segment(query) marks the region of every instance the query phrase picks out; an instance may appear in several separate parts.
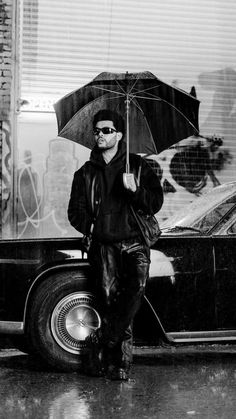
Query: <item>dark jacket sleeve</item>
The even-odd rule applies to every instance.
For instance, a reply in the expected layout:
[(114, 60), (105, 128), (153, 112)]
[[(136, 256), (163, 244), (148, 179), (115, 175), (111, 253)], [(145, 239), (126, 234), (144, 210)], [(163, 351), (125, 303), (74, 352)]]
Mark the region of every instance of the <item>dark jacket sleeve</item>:
[(145, 213), (150, 214), (155, 214), (161, 209), (163, 202), (163, 191), (160, 183), (159, 178), (155, 172), (149, 164), (143, 159), (141, 159), (142, 164), (141, 169), (140, 184), (137, 188), (136, 192), (129, 191), (130, 201), (136, 210), (141, 210)]
[(71, 224), (75, 229), (83, 234), (87, 234), (89, 231), (91, 223), (91, 216), (89, 213), (87, 202), (85, 181), (83, 167), (76, 172), (75, 172), (72, 184), (71, 191), (68, 208), (68, 218)]

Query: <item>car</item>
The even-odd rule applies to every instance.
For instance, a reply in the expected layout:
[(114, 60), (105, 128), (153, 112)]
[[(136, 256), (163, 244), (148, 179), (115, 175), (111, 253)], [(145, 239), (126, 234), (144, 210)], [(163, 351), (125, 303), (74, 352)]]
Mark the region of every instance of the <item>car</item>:
[[(162, 234), (151, 250), (150, 275), (142, 305), (134, 321), (134, 339), (136, 345), (157, 345), (164, 341), (171, 345), (209, 342), (210, 343), (236, 341), (236, 253), (236, 181), (213, 188), (210, 192), (195, 199), (190, 205), (161, 224)], [(101, 325), (98, 302), (96, 298), (95, 279), (91, 273), (86, 254), (83, 250), (80, 237), (74, 238), (54, 239), (0, 240), (0, 334), (12, 336), (15, 346), (37, 356), (53, 368), (65, 371), (78, 370), (81, 365), (83, 354), (86, 350), (85, 339), (92, 331)]]

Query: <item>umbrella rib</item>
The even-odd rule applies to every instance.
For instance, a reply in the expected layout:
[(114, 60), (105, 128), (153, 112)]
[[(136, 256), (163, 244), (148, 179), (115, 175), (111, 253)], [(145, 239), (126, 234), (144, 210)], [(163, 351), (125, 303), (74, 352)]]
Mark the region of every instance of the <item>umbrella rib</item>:
[[(183, 112), (182, 112), (177, 108), (169, 102), (161, 98), (157, 99), (158, 98), (151, 98), (139, 96), (135, 96), (135, 98), (139, 98), (149, 100), (162, 101), (166, 103), (174, 109), (181, 115), (183, 116), (186, 121), (187, 119), (187, 121), (194, 129), (196, 131), (199, 133), (199, 131), (189, 119), (185, 116)], [(133, 101), (138, 108), (140, 109), (135, 101)]]
[(97, 86), (91, 86), (97, 89), (111, 93), (113, 93), (117, 95), (124, 96), (125, 96), (125, 93), (120, 92), (105, 88), (104, 88)]
[[(174, 109), (181, 115), (185, 118), (184, 119), (188, 121), (188, 122), (194, 129), (196, 131), (199, 133), (199, 131), (194, 125), (184, 114), (184, 113), (179, 110), (179, 109), (169, 102), (168, 101), (161, 98), (156, 98), (141, 96), (135, 96), (135, 98), (143, 99), (147, 100), (162, 101), (166, 103)], [(137, 104), (136, 105), (137, 107)]]
[(119, 87), (121, 90), (122, 92), (123, 90), (123, 95), (127, 96), (127, 94), (122, 86), (116, 78), (116, 82)]
[(164, 100), (157, 96), (158, 97), (156, 97), (140, 96), (138, 94), (137, 96), (133, 96), (133, 98), (143, 99), (148, 100), (161, 101)]
[(161, 100), (169, 105), (173, 108), (180, 114), (183, 116), (194, 129), (196, 131), (199, 133), (199, 131), (187, 117), (177, 108), (173, 105), (167, 101), (163, 99), (161, 99)]
[[(160, 96), (152, 94), (153, 93), (142, 91), (137, 91), (137, 93), (132, 96), (135, 97), (145, 99), (149, 99), (156, 98), (154, 99), (159, 100), (159, 97), (161, 100)], [(144, 95), (146, 96), (138, 96), (142, 93), (146, 94)]]
[[(116, 91), (102, 87), (98, 86), (93, 86), (94, 88), (111, 93), (113, 93), (117, 95), (124, 96), (129, 96), (134, 88), (136, 83), (138, 79), (136, 79), (136, 81), (127, 94), (121, 85), (116, 79), (116, 81), (118, 85), (121, 90), (121, 92)], [(159, 85), (155, 85), (157, 86), (149, 87), (149, 88), (137, 91), (136, 93), (144, 93), (155, 88), (161, 86)], [(134, 93), (133, 97), (139, 97), (135, 94)], [(140, 96), (140, 98), (144, 98), (145, 99), (149, 97), (142, 97)], [(148, 94), (151, 95), (151, 93)]]
[(133, 100), (132, 102), (140, 111), (144, 116), (144, 113), (141, 107), (137, 101)]
[(128, 93), (129, 94), (133, 93), (132, 92), (132, 91), (140, 78), (140, 74), (135, 80), (134, 84), (132, 85)]
[[(118, 99), (121, 97), (117, 95), (116, 95), (114, 96), (105, 97), (105, 100), (110, 101), (108, 100), (114, 99)], [(122, 96), (124, 96), (123, 94)]]
[(149, 132), (151, 140), (152, 140), (152, 143), (156, 152), (157, 155), (157, 150), (155, 142), (153, 138), (153, 136), (148, 123), (147, 122), (146, 116), (145, 115), (142, 109), (136, 101), (134, 99), (133, 103), (140, 111), (143, 115), (144, 119), (145, 119), (147, 128)]
[(152, 90), (152, 89), (160, 87), (160, 83), (159, 85), (157, 85), (144, 89), (135, 91), (137, 92), (135, 93), (141, 93), (149, 91), (147, 90)]

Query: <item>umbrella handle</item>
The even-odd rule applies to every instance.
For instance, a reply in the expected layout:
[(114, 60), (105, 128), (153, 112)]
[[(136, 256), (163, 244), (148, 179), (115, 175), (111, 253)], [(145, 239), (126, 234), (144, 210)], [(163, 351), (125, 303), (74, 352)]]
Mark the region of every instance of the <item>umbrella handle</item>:
[(126, 104), (126, 135), (127, 139), (126, 144), (126, 173), (130, 173), (130, 169), (129, 154), (129, 147), (130, 143), (129, 134), (129, 108), (130, 102), (129, 95), (127, 94), (125, 102)]

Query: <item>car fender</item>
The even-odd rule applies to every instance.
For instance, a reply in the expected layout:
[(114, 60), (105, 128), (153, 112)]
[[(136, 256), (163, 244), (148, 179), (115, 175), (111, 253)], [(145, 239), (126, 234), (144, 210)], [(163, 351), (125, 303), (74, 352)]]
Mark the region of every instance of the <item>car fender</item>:
[(91, 280), (89, 280), (89, 270), (90, 270), (88, 262), (85, 260), (83, 261), (69, 261), (55, 264), (50, 266), (46, 265), (42, 267), (40, 271), (34, 279), (28, 291), (27, 296), (25, 302), (23, 320), (23, 324), (24, 330), (26, 325), (27, 317), (27, 313), (32, 299), (38, 286), (44, 281), (45, 281), (53, 274), (65, 271), (78, 270), (78, 275), (80, 275), (80, 278), (86, 279), (87, 277), (88, 283), (88, 288), (91, 287)]

